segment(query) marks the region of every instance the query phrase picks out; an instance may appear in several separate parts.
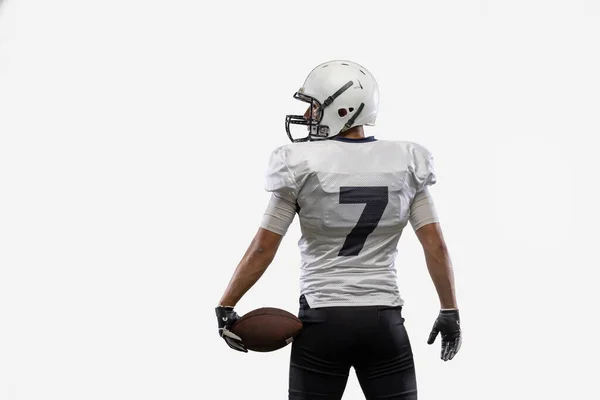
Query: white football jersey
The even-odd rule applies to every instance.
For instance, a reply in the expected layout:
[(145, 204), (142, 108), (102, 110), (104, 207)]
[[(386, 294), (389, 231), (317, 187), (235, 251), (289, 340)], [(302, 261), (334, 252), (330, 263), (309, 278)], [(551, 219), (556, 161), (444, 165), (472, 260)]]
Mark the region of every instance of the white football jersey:
[(338, 139), (286, 144), (276, 149), (271, 155), (266, 178), (266, 190), (296, 201), (302, 235), (298, 243), (301, 255), (300, 293), (304, 294), (311, 307), (387, 305), (395, 306), (404, 304), (398, 289), (395, 263), (398, 242), (410, 216), (410, 208), (415, 195), (436, 180), (431, 154), (422, 146), (412, 142), (378, 140), (372, 137), (361, 139)]

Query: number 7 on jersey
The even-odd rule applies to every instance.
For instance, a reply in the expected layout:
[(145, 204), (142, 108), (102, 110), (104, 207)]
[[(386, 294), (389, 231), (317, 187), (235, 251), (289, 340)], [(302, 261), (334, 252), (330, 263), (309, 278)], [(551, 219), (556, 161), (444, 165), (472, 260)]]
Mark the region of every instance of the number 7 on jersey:
[(363, 248), (368, 236), (372, 233), (377, 226), (383, 214), (388, 203), (388, 187), (384, 186), (368, 186), (362, 187), (349, 186), (340, 188), (339, 204), (353, 204), (364, 203), (366, 204), (357, 223), (352, 230), (347, 236), (338, 256), (354, 256), (359, 254)]

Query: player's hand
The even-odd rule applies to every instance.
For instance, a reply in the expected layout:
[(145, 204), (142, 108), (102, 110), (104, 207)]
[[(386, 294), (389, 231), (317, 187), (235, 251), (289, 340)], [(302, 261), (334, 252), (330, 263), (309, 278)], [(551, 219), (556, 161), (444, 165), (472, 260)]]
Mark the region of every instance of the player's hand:
[(441, 359), (445, 361), (452, 360), (459, 350), (462, 343), (462, 338), (460, 326), (459, 310), (441, 310), (433, 326), (427, 342), (429, 345), (433, 344), (438, 334), (441, 333), (442, 342)]
[(243, 352), (248, 352), (240, 337), (231, 332), (229, 328), (241, 317), (234, 311), (233, 307), (217, 306), (215, 309), (218, 322), (218, 330), (219, 334), (225, 341), (229, 347), (235, 350)]

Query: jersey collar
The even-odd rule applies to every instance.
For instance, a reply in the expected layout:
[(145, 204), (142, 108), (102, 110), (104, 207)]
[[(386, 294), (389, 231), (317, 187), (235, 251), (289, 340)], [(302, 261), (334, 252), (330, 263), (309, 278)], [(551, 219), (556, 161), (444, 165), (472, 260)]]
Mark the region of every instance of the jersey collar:
[(374, 136), (370, 136), (363, 138), (349, 138), (338, 136), (335, 137), (331, 139), (343, 142), (352, 143), (357, 143), (372, 142), (377, 140)]

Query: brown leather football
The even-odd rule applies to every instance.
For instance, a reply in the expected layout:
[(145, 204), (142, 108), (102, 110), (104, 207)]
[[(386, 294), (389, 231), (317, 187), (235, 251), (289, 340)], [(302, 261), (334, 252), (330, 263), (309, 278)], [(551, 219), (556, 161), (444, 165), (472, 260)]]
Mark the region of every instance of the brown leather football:
[(239, 336), (248, 350), (259, 352), (268, 352), (280, 349), (291, 343), (300, 332), (303, 326), (301, 321), (296, 316), (285, 310), (277, 308), (267, 307), (263, 307), (254, 310), (243, 315), (229, 330)]

